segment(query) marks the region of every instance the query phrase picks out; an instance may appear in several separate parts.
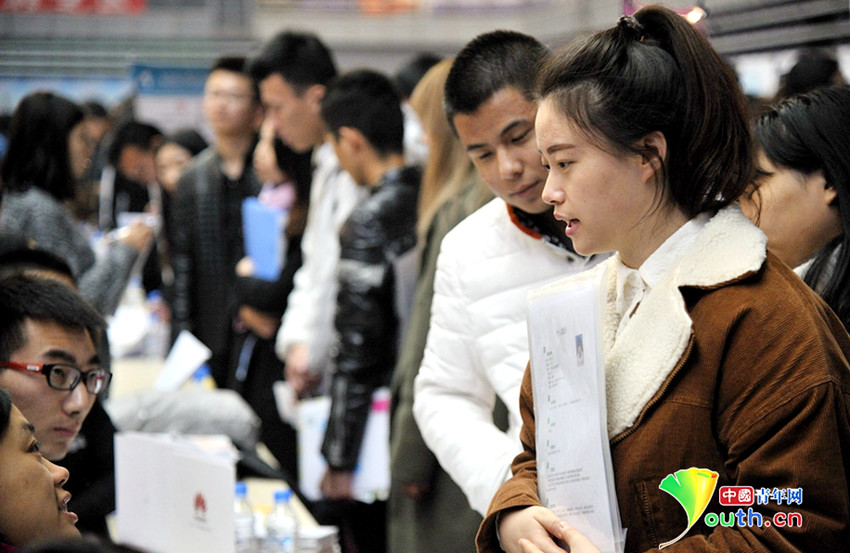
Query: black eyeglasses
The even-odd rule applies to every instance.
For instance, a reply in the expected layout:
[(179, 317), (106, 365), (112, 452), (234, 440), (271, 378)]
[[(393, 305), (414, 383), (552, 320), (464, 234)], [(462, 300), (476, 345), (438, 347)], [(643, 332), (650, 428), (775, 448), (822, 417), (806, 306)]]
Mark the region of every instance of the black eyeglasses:
[(85, 372), (74, 366), (62, 363), (48, 364), (5, 362), (0, 362), (0, 368), (9, 369), (32, 373), (44, 374), (50, 387), (56, 390), (65, 391), (70, 391), (76, 388), (79, 383), (84, 380), (86, 389), (92, 394), (99, 395), (105, 392), (112, 377), (112, 373), (105, 369), (94, 369)]

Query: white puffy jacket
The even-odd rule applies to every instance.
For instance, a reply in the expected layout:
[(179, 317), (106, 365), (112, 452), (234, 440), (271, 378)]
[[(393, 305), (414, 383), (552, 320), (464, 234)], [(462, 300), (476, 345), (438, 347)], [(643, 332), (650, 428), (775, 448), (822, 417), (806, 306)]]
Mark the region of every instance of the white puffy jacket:
[[(441, 245), (435, 278), (431, 320), (424, 358), (415, 382), (414, 415), (424, 440), (446, 471), (465, 493), (472, 508), (483, 515), (497, 489), (510, 475), (510, 462), (521, 450), (520, 440), (519, 391), (524, 370), (528, 360), (528, 344), (526, 322), (526, 294), (530, 290), (593, 265), (605, 256), (594, 256), (589, 260), (548, 243), (513, 220), (504, 201), (496, 198), (468, 217), (447, 234)], [(509, 427), (506, 434), (495, 426), (492, 415), (497, 394), (509, 409)]]
[(330, 371), (333, 344), (335, 340), (334, 319), (338, 289), (337, 268), (340, 254), (339, 231), (353, 210), (368, 194), (368, 188), (357, 186), (349, 174), (341, 169), (331, 143), (323, 143), (314, 153), (313, 159), (315, 168), (310, 193), (310, 206), (306, 225), (301, 242), (303, 262), (294, 277), (294, 288), (288, 299), (288, 307), (282, 318), (282, 324), (276, 337), (276, 352), (282, 360), (292, 344), (302, 343), (310, 346), (309, 366), (315, 371), (326, 374)]

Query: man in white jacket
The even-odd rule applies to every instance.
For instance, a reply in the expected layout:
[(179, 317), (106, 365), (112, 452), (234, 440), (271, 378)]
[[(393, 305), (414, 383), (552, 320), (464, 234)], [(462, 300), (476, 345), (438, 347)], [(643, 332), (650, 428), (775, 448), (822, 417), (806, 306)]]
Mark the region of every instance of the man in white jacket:
[[(575, 253), (561, 223), (555, 220), (541, 196), (547, 175), (536, 147), (534, 124), (537, 108), (532, 96), (536, 70), (546, 50), (536, 39), (516, 32), (496, 31), (477, 37), (458, 53), (445, 85), (446, 115), (483, 179), (498, 197), (457, 225), (442, 242), (435, 280), (431, 322), (423, 361), (415, 383), (414, 414), (425, 442), (466, 495), (472, 508), (484, 515), (494, 493), (510, 475), (510, 462), (520, 450), (519, 389), (529, 354), (525, 318), (525, 300), (528, 290), (595, 264), (605, 256), (585, 258)], [(505, 433), (492, 422), (497, 395), (508, 408), (509, 426)]]
[(302, 241), (303, 263), (295, 275), (293, 290), (277, 336), (276, 349), (278, 356), (284, 360), (287, 380), (295, 393), (301, 395), (316, 388), (330, 367), (335, 336), (334, 323), (337, 289), (336, 270), (340, 252), (339, 230), (352, 211), (368, 193), (362, 188), (357, 186), (348, 173), (341, 169), (331, 144), (325, 141), (326, 129), (320, 113), (320, 106), (328, 83), (338, 74), (330, 52), (315, 35), (285, 31), (268, 40), (249, 61), (248, 71), (258, 83), (267, 118), (271, 120), (278, 135), (292, 149), (299, 152), (314, 151), (314, 170), (310, 196), (310, 208)]

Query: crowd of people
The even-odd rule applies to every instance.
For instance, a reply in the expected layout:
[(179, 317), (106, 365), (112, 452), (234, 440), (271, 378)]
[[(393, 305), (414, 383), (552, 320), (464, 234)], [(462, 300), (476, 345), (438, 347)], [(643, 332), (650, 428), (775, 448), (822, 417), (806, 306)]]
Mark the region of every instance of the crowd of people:
[[(125, 550), (110, 541), (105, 517), (115, 509), (113, 423), (102, 403), (112, 377), (107, 325), (135, 275), (173, 336), (188, 330), (211, 350), (210, 371), (218, 387), (237, 391), (261, 420), (260, 440), (272, 455), (262, 466), (298, 488), (297, 429), (281, 418), (274, 389), (283, 380), (298, 400), (326, 394), (332, 405), (320, 452), (328, 465), (319, 485), (323, 499), (306, 505), (320, 523), (338, 526), (342, 553), (493, 552), (589, 553), (600, 549), (540, 498), (536, 422), (526, 322), (526, 294), (547, 284), (595, 276), (603, 284), (601, 324), (607, 433), (625, 551), (642, 552), (669, 545), (671, 551), (840, 551), (850, 540), (850, 200), (850, 93), (834, 60), (815, 52), (805, 53), (784, 80), (780, 97), (762, 106), (743, 96), (734, 73), (700, 32), (670, 9), (651, 5), (597, 33), (554, 51), (524, 33), (500, 30), (476, 36), (450, 59), (419, 55), (393, 77), (366, 68), (339, 73), (331, 50), (314, 34), (284, 30), (246, 56), (222, 56), (210, 66), (202, 100), (211, 140), (190, 128), (166, 136), (156, 126), (130, 118), (114, 124), (96, 103), (79, 104), (49, 91), (24, 97), (11, 115), (0, 179), (0, 551), (50, 551), (49, 541), (73, 539), (55, 550)], [(721, 485), (804, 490), (805, 501), (760, 505), (767, 517), (796, 510), (804, 522), (799, 526), (695, 525), (682, 537), (681, 506), (660, 488), (662, 478), (686, 467), (708, 467)], [(374, 391), (390, 389), (390, 495), (368, 504), (356, 499), (353, 484)], [(273, 277), (246, 252), (245, 206), (250, 201), (283, 216)]]

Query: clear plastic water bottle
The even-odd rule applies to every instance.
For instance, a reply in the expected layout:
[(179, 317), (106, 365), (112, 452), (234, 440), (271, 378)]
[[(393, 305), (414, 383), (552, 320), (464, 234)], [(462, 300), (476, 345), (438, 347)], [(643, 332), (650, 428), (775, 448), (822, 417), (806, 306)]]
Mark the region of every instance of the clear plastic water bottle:
[(149, 323), (147, 332), (144, 343), (144, 350), (145, 355), (151, 358), (159, 360), (164, 360), (170, 348), (170, 324), (162, 319), (159, 309), (163, 302), (161, 294), (158, 290), (153, 290), (147, 296), (147, 302), (149, 310)]
[(266, 518), (266, 535), (264, 553), (296, 553), (298, 549), (298, 521), (294, 510), (290, 501), (292, 493), (292, 489), (285, 489), (274, 492), (274, 500), (275, 504), (273, 509)]
[(235, 486), (234, 516), (235, 542), (235, 553), (256, 553), (254, 533), (254, 515), (252, 507), (247, 498), (247, 490), (245, 482), (237, 482)]

